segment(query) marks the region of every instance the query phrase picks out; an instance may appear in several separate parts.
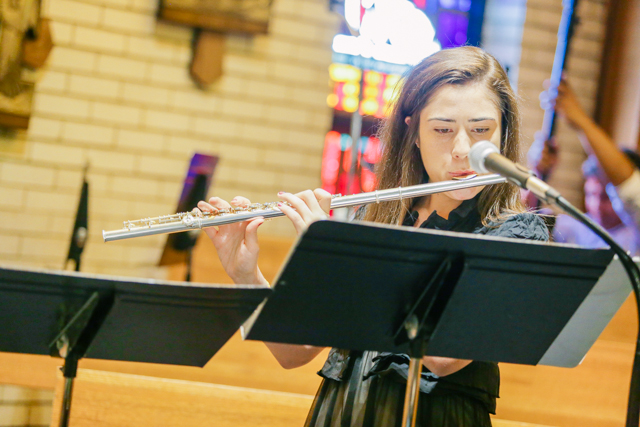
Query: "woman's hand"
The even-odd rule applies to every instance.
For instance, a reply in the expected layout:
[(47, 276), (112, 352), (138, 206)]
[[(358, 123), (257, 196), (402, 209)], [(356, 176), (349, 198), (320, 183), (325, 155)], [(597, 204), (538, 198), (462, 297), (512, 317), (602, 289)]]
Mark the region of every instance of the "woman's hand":
[(326, 219), (329, 215), (331, 203), (331, 194), (322, 189), (317, 189), (312, 191), (308, 190), (295, 194), (281, 192), (277, 194), (282, 200), (288, 202), (291, 206), (280, 203), (278, 205), (280, 209), (292, 222), (297, 233), (300, 234), (313, 222), (319, 220)]
[[(204, 229), (216, 248), (218, 256), (224, 269), (234, 282), (238, 284), (268, 284), (257, 265), (259, 250), (257, 235), (258, 228), (266, 220), (262, 217), (256, 217), (247, 221), (215, 227), (208, 227)], [(198, 208), (203, 211), (214, 212), (223, 209), (228, 209), (232, 206), (237, 207), (246, 207), (250, 205), (250, 201), (243, 197), (236, 197), (229, 203), (217, 197), (211, 197), (208, 203), (203, 201), (198, 203)]]

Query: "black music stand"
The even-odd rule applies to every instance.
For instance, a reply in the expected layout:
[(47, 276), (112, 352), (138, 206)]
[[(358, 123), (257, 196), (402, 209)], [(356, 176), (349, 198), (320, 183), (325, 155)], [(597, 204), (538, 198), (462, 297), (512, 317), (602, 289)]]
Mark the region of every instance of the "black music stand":
[(195, 366), (203, 367), (235, 332), (241, 324), (270, 293), (271, 289), (265, 285), (214, 285), (112, 277), (66, 272), (40, 271), (0, 268), (0, 324), (4, 326), (0, 332), (0, 351), (35, 354), (48, 354), (65, 358), (64, 368), (65, 386), (60, 426), (68, 425), (72, 389), (79, 359), (83, 357), (128, 361)]
[[(591, 316), (579, 310), (613, 258), (611, 250), (586, 250), (573, 246), (401, 227), (331, 221), (322, 221), (313, 224), (299, 240), (275, 283), (274, 293), (243, 327), (247, 339), (409, 354), (411, 359), (403, 426), (414, 425), (422, 356), (427, 355), (486, 361), (517, 363), (535, 365), (546, 359), (564, 366), (579, 362), (588, 348), (571, 349), (571, 343), (563, 342), (563, 351), (548, 358), (548, 350), (558, 347), (558, 341), (577, 312), (583, 313), (583, 321)], [(614, 314), (614, 310), (593, 321), (590, 330), (576, 332), (592, 344)], [(624, 280), (618, 287), (618, 308), (631, 289)]]

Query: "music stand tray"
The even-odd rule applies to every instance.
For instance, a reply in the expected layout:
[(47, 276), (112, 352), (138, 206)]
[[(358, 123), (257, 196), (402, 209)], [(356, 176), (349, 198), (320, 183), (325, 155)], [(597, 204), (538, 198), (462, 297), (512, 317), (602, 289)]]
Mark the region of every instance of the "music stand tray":
[(272, 291), (267, 285), (213, 285), (103, 276), (72, 272), (58, 272), (0, 267), (0, 324), (4, 325), (0, 333), (0, 351), (35, 354), (48, 354), (65, 358), (64, 374), (67, 381), (61, 425), (67, 424), (73, 378), (76, 373), (78, 360), (85, 356), (102, 359), (195, 366), (203, 367), (235, 332), (242, 323)]

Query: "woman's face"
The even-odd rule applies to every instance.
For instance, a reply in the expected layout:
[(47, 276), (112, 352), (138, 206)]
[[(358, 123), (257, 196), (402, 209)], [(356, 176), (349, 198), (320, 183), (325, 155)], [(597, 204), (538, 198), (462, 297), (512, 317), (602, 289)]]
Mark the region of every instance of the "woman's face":
[[(496, 96), (481, 84), (467, 84), (465, 85), (448, 85), (437, 90), (428, 104), (420, 113), (419, 134), (418, 144), (423, 163), (431, 182), (438, 182), (461, 178), (475, 173), (470, 167), (468, 156), (471, 146), (478, 141), (487, 140), (500, 147), (501, 125), (501, 113), (493, 100)], [(476, 196), (484, 187), (475, 187), (443, 193), (454, 200), (467, 200)]]

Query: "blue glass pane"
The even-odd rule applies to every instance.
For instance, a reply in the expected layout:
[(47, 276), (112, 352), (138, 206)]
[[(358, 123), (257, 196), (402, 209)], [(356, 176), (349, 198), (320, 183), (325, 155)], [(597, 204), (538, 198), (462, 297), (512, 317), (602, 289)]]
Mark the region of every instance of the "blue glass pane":
[(467, 40), (468, 18), (464, 15), (444, 11), (439, 14), (438, 20), (437, 37), (443, 48), (459, 46), (466, 44)]

